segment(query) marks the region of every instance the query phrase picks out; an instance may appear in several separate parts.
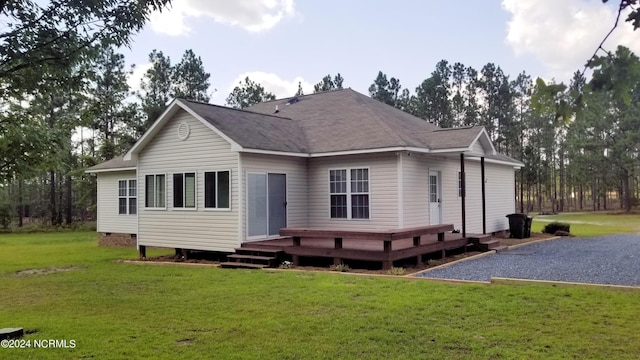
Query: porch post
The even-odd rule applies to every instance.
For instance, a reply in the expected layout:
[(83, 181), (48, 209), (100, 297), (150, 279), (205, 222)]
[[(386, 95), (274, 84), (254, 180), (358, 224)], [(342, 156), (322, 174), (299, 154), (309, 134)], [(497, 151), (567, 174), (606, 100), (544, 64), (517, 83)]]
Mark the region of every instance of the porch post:
[(461, 185), (461, 204), (462, 212), (461, 210), (462, 220), (462, 236), (466, 238), (466, 206), (465, 202), (466, 192), (465, 167), (464, 158), (464, 153), (460, 153), (460, 163)]
[(483, 234), (486, 234), (486, 202), (485, 183), (486, 179), (485, 178), (485, 156), (481, 157), (481, 178), (482, 200), (482, 218), (483, 230)]

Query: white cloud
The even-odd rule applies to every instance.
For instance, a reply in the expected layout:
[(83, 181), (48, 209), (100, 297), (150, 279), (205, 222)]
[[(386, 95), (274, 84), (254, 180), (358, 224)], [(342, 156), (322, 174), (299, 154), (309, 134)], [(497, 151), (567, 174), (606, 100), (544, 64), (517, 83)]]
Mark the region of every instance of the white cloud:
[[(560, 1), (554, 0), (503, 0), (502, 5), (504, 9), (511, 13), (512, 17), (508, 24), (507, 43), (513, 48), (517, 55), (532, 54), (547, 67), (549, 77), (555, 77), (558, 81), (567, 80), (575, 70), (582, 70), (584, 65), (613, 25), (618, 10), (613, 7), (604, 5), (601, 1), (567, 0)], [(627, 16), (623, 14), (617, 28), (603, 47), (609, 51), (614, 51), (618, 45), (626, 46), (636, 53), (640, 52), (640, 41), (638, 41), (638, 33), (634, 33), (631, 25), (623, 21)]]
[(234, 26), (238, 26), (250, 32), (258, 32), (267, 30), (273, 27), (285, 17), (295, 15), (294, 0), (173, 0), (170, 9), (166, 9), (161, 13), (155, 13), (151, 15), (150, 23), (154, 31), (174, 36), (189, 34), (191, 30), (188, 24), (189, 18), (208, 17), (219, 23)]
[(141, 90), (140, 86), (141, 80), (145, 73), (152, 67), (153, 63), (145, 63), (147, 64), (138, 65), (137, 64), (133, 71), (127, 78), (127, 83), (130, 87), (130, 91), (136, 92)]
[(267, 92), (271, 92), (278, 98), (284, 98), (293, 96), (297, 92), (299, 82), (302, 86), (304, 94), (309, 94), (313, 92), (313, 85), (307, 82), (299, 76), (290, 81), (282, 79), (276, 74), (257, 71), (253, 72), (247, 72), (237, 76), (229, 87), (228, 94), (241, 82), (247, 77), (252, 81), (257, 83), (263, 86)]

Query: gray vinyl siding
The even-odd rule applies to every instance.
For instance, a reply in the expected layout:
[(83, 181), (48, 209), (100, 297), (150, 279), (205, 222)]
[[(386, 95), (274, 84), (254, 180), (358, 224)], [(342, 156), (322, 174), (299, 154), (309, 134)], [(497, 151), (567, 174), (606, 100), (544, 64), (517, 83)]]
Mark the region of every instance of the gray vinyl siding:
[[(138, 168), (139, 210), (139, 231), (138, 240), (140, 245), (191, 249), (230, 252), (240, 245), (238, 226), (238, 182), (239, 178), (238, 167), (238, 153), (231, 150), (231, 145), (212, 130), (184, 111), (179, 111), (165, 125), (139, 155)], [(204, 171), (231, 171), (231, 210), (212, 210), (204, 208)], [(196, 172), (196, 210), (173, 209), (173, 173)], [(145, 176), (152, 174), (166, 174), (166, 209), (162, 210), (148, 209), (144, 208)], [(184, 142), (178, 138), (178, 127), (183, 120), (190, 125), (190, 135)]]
[(515, 177), (514, 169), (510, 166), (499, 165), (497, 164), (485, 163), (486, 187), (486, 211), (487, 221), (486, 223), (488, 232), (494, 232), (509, 229), (508, 220), (505, 216), (515, 212), (515, 189), (514, 185)]
[(243, 199), (244, 204), (241, 216), (242, 222), (242, 237), (246, 242), (247, 234), (247, 188), (246, 184), (247, 178), (247, 173), (269, 173), (286, 174), (287, 200), (287, 227), (308, 227), (308, 198), (307, 175), (307, 158), (244, 153), (241, 153), (242, 179), (241, 188), (244, 194)]
[(402, 227), (411, 227), (426, 226), (430, 224), (429, 211), (429, 185), (428, 168), (427, 164), (424, 160), (424, 155), (420, 154), (412, 154), (409, 157), (405, 152), (398, 159), (401, 164), (402, 172), (402, 203), (403, 209), (401, 223)]
[[(428, 183), (426, 179), (429, 170), (440, 171), (442, 190), (442, 222), (453, 224), (455, 229), (462, 230), (461, 199), (458, 195), (458, 173), (460, 169), (460, 163), (459, 158), (415, 154), (403, 158), (403, 189), (404, 227), (421, 226), (429, 223), (427, 190)], [(486, 221), (486, 229), (487, 233), (508, 229), (508, 219), (504, 216), (514, 212), (515, 205), (514, 180), (514, 169), (510, 166), (487, 163), (485, 165), (485, 176), (487, 180), (485, 187)], [(482, 185), (480, 160), (476, 158), (465, 158), (466, 186), (466, 196), (465, 200), (466, 214), (466, 233), (482, 234)], [(425, 221), (421, 222), (419, 218), (411, 214), (426, 212)]]
[(136, 215), (129, 215), (119, 214), (119, 205), (118, 180), (132, 180), (136, 179), (136, 171), (123, 171), (121, 172), (103, 172), (97, 174), (97, 232), (103, 232), (116, 233), (137, 234), (137, 220)]
[[(381, 153), (379, 154), (311, 158), (309, 161), (309, 227), (314, 228), (345, 230), (354, 230), (393, 229), (398, 227), (398, 182), (397, 173), (398, 169), (396, 153)], [(352, 169), (354, 168), (369, 168), (370, 204), (370, 218), (349, 220), (343, 219), (330, 219), (329, 169)]]
[(480, 155), (484, 155), (485, 154), (485, 150), (480, 142), (481, 141), (477, 141), (473, 143), (472, 148), (473, 153)]
[[(425, 155), (419, 158), (425, 167), (424, 174), (427, 174), (431, 170), (440, 172), (441, 196), (442, 217), (441, 222), (445, 224), (453, 224), (455, 229), (461, 229), (461, 204), (458, 195), (458, 173), (460, 169), (458, 158), (454, 157), (432, 156)], [(427, 207), (428, 210), (428, 202)]]

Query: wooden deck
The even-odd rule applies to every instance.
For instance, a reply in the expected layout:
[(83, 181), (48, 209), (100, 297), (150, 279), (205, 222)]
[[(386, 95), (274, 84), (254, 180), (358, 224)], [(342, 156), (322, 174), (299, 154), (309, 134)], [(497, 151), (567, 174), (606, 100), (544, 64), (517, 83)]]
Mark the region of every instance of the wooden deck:
[(309, 229), (293, 229), (289, 228), (281, 229), (280, 234), (284, 237), (277, 239), (245, 243), (242, 247), (278, 249), (291, 256), (295, 265), (299, 265), (299, 257), (309, 257), (332, 258), (335, 265), (340, 264), (344, 259), (366, 261), (381, 262), (384, 270), (392, 267), (394, 261), (412, 258), (416, 258), (416, 263), (422, 263), (422, 255), (439, 252), (443, 255), (446, 250), (459, 249), (465, 249), (470, 241), (470, 237), (464, 237), (459, 233), (450, 233), (454, 225), (446, 224), (406, 229), (398, 229), (383, 231), (349, 231)]

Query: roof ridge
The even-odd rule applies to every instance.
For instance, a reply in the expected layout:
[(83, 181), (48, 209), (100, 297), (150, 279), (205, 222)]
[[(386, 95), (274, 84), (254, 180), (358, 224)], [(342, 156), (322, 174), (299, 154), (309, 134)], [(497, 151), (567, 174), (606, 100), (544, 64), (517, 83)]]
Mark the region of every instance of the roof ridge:
[(264, 101), (259, 104), (265, 104), (273, 102), (281, 102), (281, 101), (290, 99), (295, 98), (308, 97), (322, 95), (337, 92), (349, 90), (353, 91), (350, 87), (346, 87), (348, 88), (335, 89), (318, 92), (310, 93), (311, 94), (293, 95), (288, 97), (278, 98), (273, 100), (265, 101)]
[[(395, 138), (397, 141), (406, 143), (406, 140), (404, 139), (391, 128), (386, 122), (383, 117), (378, 114), (378, 113), (374, 111), (362, 101), (358, 104), (361, 108), (365, 109), (368, 113), (373, 115), (372, 117), (382, 126), (387, 134), (391, 137)], [(357, 98), (365, 98), (365, 101), (379, 101), (354, 91), (352, 91), (351, 94), (353, 98), (357, 101)], [(381, 104), (389, 106), (390, 105), (380, 102)]]
[(446, 131), (457, 130), (472, 129), (477, 128), (481, 128), (484, 126), (463, 126), (465, 127), (461, 127), (443, 128), (439, 128), (432, 131), (436, 132)]
[(176, 99), (184, 102), (215, 107), (227, 110), (231, 110), (241, 112), (247, 113), (264, 116), (268, 116), (277, 118), (282, 119), (294, 121), (299, 121), (288, 117), (280, 116), (273, 114), (256, 112), (250, 110), (233, 108), (231, 107), (214, 104), (197, 101), (189, 100), (181, 98), (176, 98)]

